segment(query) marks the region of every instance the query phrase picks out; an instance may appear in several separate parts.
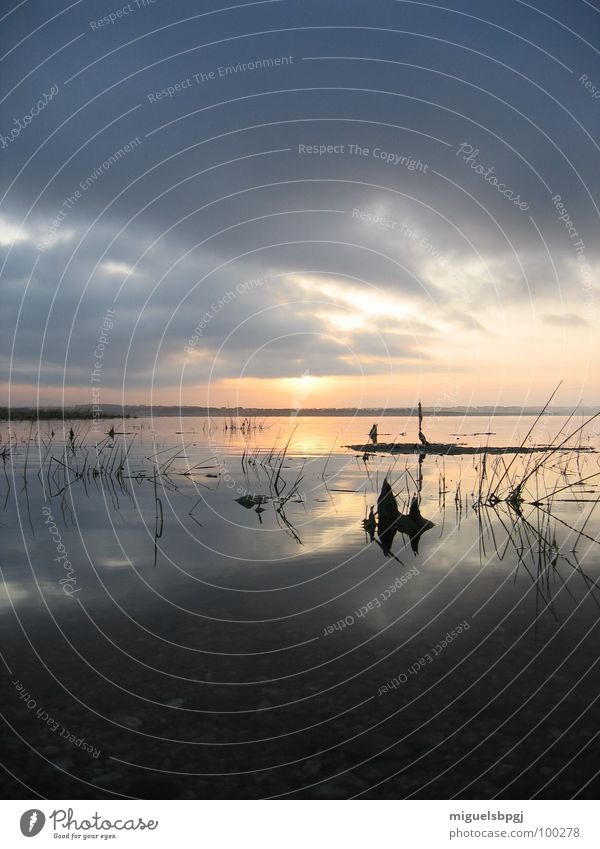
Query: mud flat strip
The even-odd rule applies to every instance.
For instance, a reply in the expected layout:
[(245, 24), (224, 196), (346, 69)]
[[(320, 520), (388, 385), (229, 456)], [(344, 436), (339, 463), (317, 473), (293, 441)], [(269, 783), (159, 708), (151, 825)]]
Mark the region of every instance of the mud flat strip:
[(502, 454), (521, 454), (540, 453), (557, 450), (572, 452), (595, 452), (594, 448), (588, 446), (564, 447), (559, 449), (555, 446), (549, 445), (517, 446), (502, 447), (481, 445), (482, 446), (468, 446), (451, 443), (433, 443), (424, 448), (414, 443), (379, 443), (375, 444), (351, 445), (342, 446), (357, 452), (371, 454), (376, 453), (409, 454), (419, 453), (434, 455), (462, 455), (487, 454), (491, 455)]

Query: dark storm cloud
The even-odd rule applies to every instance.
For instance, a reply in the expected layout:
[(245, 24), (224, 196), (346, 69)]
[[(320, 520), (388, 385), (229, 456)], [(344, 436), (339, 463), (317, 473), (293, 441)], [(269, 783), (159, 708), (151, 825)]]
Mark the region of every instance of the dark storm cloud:
[[(66, 360), (67, 382), (85, 383), (101, 318), (110, 305), (117, 310), (104, 379), (117, 388), (127, 362), (128, 378), (142, 386), (153, 373), (166, 385), (182, 370), (185, 344), (206, 311), (243, 281), (267, 276), (269, 282), (231, 300), (205, 327), (199, 348), (210, 359), (229, 336), (219, 363), (223, 375), (238, 375), (241, 362), (257, 377), (353, 373), (346, 349), (371, 370), (390, 357), (396, 369), (430, 355), (415, 331), (437, 344), (441, 326), (494, 332), (484, 317), (489, 310), (540, 309), (546, 323), (578, 327), (600, 296), (595, 275), (600, 104), (581, 77), (600, 83), (599, 57), (573, 34), (597, 24), (597, 13), (578, 4), (553, 2), (554, 21), (527, 7), (466, 2), (453, 11), (399, 2), (345, 0), (259, 3), (218, 13), (218, 3), (152, 3), (78, 5), (65, 12), (62, 3), (30, 3), (5, 18), (4, 47), (27, 39), (3, 61), (0, 119), (3, 202), (2, 353), (8, 356), (16, 327), (15, 353), (19, 380), (35, 382), (40, 361), (43, 381), (53, 386)], [(332, 331), (331, 314), (359, 315), (370, 298), (393, 299), (395, 313), (375, 317), (390, 354), (382, 355), (379, 337), (358, 323), (346, 330)], [(52, 85), (59, 93), (25, 124), (18, 124)], [(106, 24), (97, 21), (127, 4), (133, 7)], [(26, 237), (10, 246), (10, 228), (21, 226)], [(33, 24), (59, 16), (28, 38)], [(404, 327), (403, 309), (412, 310), (410, 331)], [(565, 315), (550, 307), (557, 298)]]

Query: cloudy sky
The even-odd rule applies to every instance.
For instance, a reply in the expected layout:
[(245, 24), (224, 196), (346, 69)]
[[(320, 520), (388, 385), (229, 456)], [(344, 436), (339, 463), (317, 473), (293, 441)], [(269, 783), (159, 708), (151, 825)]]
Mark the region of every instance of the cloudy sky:
[(239, 404), (263, 406), (405, 406), (420, 398), (428, 405), (540, 403), (562, 377), (561, 403), (600, 402), (598, 359), (600, 116), (600, 4), (583, 0), (448, 0), (439, 4), (401, 0), (271, 0), (226, 6), (218, 0), (13, 1), (1, 4), (0, 204), (2, 401), (7, 404), (89, 403), (94, 390), (100, 403)]

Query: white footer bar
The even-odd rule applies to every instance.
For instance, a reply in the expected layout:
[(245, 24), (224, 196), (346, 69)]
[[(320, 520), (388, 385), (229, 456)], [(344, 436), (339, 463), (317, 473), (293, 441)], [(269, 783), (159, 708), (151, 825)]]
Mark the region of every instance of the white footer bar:
[(2, 847), (86, 845), (112, 845), (120, 847), (200, 847), (208, 849), (329, 849), (371, 849), (375, 846), (442, 849), (448, 847), (503, 849), (507, 847), (555, 847), (559, 849), (598, 849), (600, 842), (597, 802), (591, 801), (397, 801), (347, 801), (307, 800), (250, 801), (56, 801), (25, 800), (0, 802), (0, 843)]

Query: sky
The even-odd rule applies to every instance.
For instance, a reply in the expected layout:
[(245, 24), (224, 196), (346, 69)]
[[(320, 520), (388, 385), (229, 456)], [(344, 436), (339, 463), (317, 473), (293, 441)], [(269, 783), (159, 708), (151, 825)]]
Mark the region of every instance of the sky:
[(0, 337), (2, 405), (117, 403), (302, 407), (410, 406), (419, 398), (428, 406), (540, 404), (562, 379), (557, 404), (600, 403), (599, 344), (600, 4), (583, 0), (448, 0), (436, 4), (403, 0), (276, 0), (226, 5), (220, 0), (139, 0), (110, 2), (29, 0), (0, 4)]

